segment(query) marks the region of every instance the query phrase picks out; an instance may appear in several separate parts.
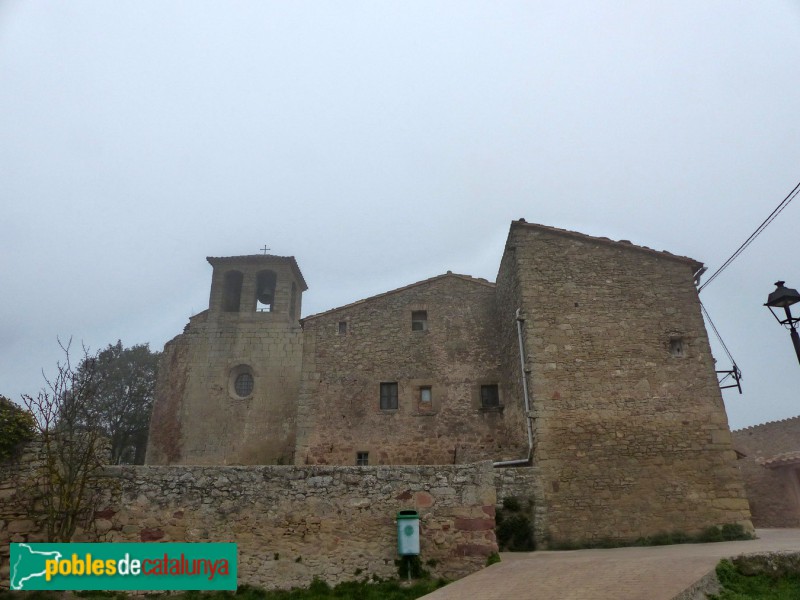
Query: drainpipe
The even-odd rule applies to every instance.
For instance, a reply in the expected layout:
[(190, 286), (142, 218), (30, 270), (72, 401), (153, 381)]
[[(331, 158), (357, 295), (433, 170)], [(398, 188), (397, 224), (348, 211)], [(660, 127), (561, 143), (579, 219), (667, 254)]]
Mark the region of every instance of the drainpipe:
[(700, 268), (693, 274), (693, 280), (696, 286), (700, 286), (700, 279), (705, 272), (707, 271), (707, 267), (704, 266)]
[(520, 309), (518, 308), (515, 313), (515, 317), (518, 339), (521, 374), (524, 400), (525, 416), (527, 427), (528, 453), (526, 458), (504, 461), (494, 462), (492, 467), (501, 467), (528, 464), (531, 460), (532, 456), (533, 440), (529, 398), (526, 373), (525, 368), (525, 359), (522, 332), (522, 324), (525, 320), (520, 314)]

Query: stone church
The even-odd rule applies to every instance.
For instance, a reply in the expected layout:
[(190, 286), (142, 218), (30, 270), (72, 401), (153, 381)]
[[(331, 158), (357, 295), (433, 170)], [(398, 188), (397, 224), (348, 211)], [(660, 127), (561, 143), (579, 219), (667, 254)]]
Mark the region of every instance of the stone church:
[(736, 465), (728, 422), (701, 313), (696, 285), (703, 270), (701, 263), (680, 255), (521, 221), (512, 222), (495, 283), (451, 272), (301, 319), (302, 295), (308, 288), (295, 257), (262, 255), (207, 258), (213, 268), (209, 309), (192, 317), (183, 332), (164, 347), (146, 461), (156, 465), (426, 465), (492, 461), (498, 467), (534, 469), (536, 481), (535, 501), (553, 539), (578, 539), (590, 536), (635, 537), (663, 531), (695, 531), (713, 524), (739, 523), (750, 529), (749, 507)]

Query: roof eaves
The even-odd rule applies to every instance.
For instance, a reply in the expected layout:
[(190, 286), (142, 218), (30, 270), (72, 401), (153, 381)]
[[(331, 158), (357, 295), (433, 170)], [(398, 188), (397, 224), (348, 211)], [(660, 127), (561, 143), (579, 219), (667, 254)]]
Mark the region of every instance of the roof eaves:
[(613, 246), (618, 248), (643, 252), (661, 258), (687, 263), (696, 271), (703, 267), (703, 263), (692, 258), (673, 254), (665, 250), (660, 251), (644, 246), (634, 244), (628, 240), (621, 240), (617, 241), (604, 237), (592, 236), (587, 234), (540, 224), (526, 222), (523, 218), (511, 223), (510, 231), (517, 227), (540, 230), (546, 232), (585, 241)]
[(301, 283), (302, 291), (306, 291), (308, 287), (297, 262), (295, 256), (259, 255), (241, 255), (237, 256), (215, 257), (206, 257), (207, 261), (213, 266), (232, 264), (267, 264), (272, 261), (287, 262), (293, 270), (299, 282)]
[(309, 320), (315, 319), (324, 316), (343, 310), (348, 309), (365, 304), (372, 301), (398, 293), (448, 277), (453, 277), (467, 282), (481, 285), (492, 288), (496, 288), (495, 283), (493, 283), (481, 278), (475, 278), (468, 275), (456, 274), (449, 271), (447, 273), (416, 282), (408, 285), (385, 292), (338, 307), (334, 308), (302, 318), (299, 322), (302, 324)]

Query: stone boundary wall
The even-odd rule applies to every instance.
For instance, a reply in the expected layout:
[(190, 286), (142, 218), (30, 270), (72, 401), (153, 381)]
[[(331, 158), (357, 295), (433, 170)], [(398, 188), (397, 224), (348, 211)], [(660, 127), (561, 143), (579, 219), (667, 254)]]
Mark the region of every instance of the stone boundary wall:
[(16, 460), (0, 462), (0, 590), (9, 588), (9, 542), (42, 542), (47, 539), (39, 526), (27, 513), (27, 503), (24, 499), (24, 491), (30, 484), (32, 471), (35, 467), (41, 446), (38, 442), (34, 441), (25, 446)]
[[(73, 541), (142, 542), (237, 542), (239, 554), (239, 582), (274, 589), (308, 585), (316, 575), (331, 584), (378, 575), (383, 578), (397, 577), (397, 540), (395, 516), (400, 509), (417, 509), (420, 513), (421, 561), (434, 576), (456, 579), (484, 567), (488, 555), (497, 551), (494, 527), (496, 497), (491, 462), (454, 466), (300, 467), (286, 466), (208, 467), (108, 466), (100, 482), (102, 494), (91, 532), (78, 531)], [(44, 541), (36, 522), (25, 515), (24, 506), (14, 487), (14, 478), (21, 470), (0, 466), (0, 586), (8, 587), (8, 542)]]
[(508, 467), (504, 468), (495, 468), (494, 473), (495, 486), (497, 491), (498, 506), (501, 504), (503, 499), (508, 497), (527, 498), (536, 501), (536, 495), (539, 487), (539, 469), (535, 467)]

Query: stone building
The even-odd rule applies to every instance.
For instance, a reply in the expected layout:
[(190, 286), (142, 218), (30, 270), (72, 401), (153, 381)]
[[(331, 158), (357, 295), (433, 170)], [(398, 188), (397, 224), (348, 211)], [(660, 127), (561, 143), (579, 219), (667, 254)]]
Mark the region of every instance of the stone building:
[(630, 244), (519, 221), (512, 223), (495, 283), (451, 272), (315, 315), (299, 318), (305, 283), (294, 257), (246, 256), (208, 259), (213, 268), (209, 309), (192, 318), (183, 333), (165, 345), (147, 455), (148, 464), (220, 465), (233, 464), (427, 465), (493, 460), (497, 466), (531, 465), (538, 475), (530, 494), (536, 505), (536, 528), (542, 540), (573, 541), (604, 537), (631, 538), (671, 530), (693, 532), (710, 525), (738, 523), (751, 528), (748, 505), (737, 468), (729, 429), (695, 287), (702, 265), (694, 260)]
[(800, 416), (750, 427), (733, 432), (734, 447), (739, 457), (737, 464), (741, 471), (750, 505), (754, 525), (761, 527), (800, 527)]

